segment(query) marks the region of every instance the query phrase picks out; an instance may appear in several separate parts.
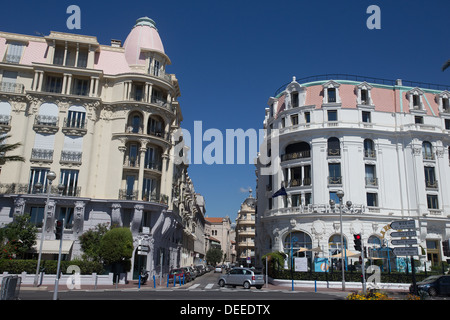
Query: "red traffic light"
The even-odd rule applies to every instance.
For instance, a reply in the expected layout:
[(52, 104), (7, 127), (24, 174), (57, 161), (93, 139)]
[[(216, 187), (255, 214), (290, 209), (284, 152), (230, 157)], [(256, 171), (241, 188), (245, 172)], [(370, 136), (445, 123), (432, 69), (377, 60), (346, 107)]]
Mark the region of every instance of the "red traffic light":
[(355, 236), (354, 234), (354, 238), (357, 240), (361, 240), (361, 235), (360, 234), (356, 234)]

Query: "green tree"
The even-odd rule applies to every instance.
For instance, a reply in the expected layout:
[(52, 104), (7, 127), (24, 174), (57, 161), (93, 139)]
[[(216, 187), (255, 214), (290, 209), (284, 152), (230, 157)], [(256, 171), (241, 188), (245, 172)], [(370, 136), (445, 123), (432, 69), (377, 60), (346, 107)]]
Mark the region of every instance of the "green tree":
[(210, 264), (215, 265), (221, 261), (223, 257), (223, 253), (221, 249), (216, 248), (212, 248), (208, 250), (206, 254), (206, 259)]
[(36, 242), (36, 236), (37, 230), (36, 226), (30, 223), (30, 217), (27, 213), (23, 215), (17, 215), (11, 223), (0, 229), (0, 245), (1, 249), (0, 254), (0, 258), (12, 259), (13, 258), (23, 258), (25, 254), (32, 249)]
[(25, 158), (24, 157), (15, 155), (9, 156), (6, 155), (7, 153), (12, 151), (16, 149), (20, 146), (21, 146), (21, 143), (17, 143), (11, 144), (4, 143), (6, 139), (10, 138), (12, 136), (8, 135), (5, 135), (7, 136), (1, 136), (0, 139), (0, 165), (2, 165), (6, 163), (7, 162), (19, 161), (24, 162)]
[(79, 237), (81, 248), (83, 252), (82, 259), (86, 261), (90, 261), (101, 262), (100, 246), (101, 240), (108, 230), (108, 223), (98, 224), (94, 229), (90, 229), (84, 233)]
[(129, 228), (113, 228), (106, 232), (100, 241), (100, 255), (103, 261), (107, 265), (117, 266), (119, 265), (127, 271), (129, 271), (131, 266), (130, 260), (132, 256), (133, 250), (133, 238), (131, 232)]

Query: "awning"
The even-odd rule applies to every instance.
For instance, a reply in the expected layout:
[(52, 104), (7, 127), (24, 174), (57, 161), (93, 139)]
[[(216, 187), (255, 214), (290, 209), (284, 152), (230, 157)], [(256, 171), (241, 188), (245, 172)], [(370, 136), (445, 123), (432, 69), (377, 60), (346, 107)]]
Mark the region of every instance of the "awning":
[[(347, 258), (350, 257), (357, 257), (361, 255), (361, 253), (356, 253), (351, 251), (347, 249), (345, 251), (344, 258), (347, 257)], [(341, 258), (341, 253), (337, 253), (339, 254), (332, 255), (330, 258)]]
[[(60, 240), (44, 240), (42, 248), (42, 253), (45, 254), (59, 254)], [(71, 250), (74, 241), (68, 240), (63, 240), (62, 245), (61, 253), (64, 254), (69, 254)], [(39, 252), (40, 246), (40, 240), (37, 240), (35, 246), (34, 244), (33, 249), (37, 252)]]

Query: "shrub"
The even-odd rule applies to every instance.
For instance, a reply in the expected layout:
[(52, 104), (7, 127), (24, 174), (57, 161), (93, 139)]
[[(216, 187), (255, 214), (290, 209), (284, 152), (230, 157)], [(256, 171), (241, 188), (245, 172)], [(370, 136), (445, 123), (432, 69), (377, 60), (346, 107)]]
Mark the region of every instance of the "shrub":
[[(10, 274), (19, 274), (23, 272), (27, 272), (29, 274), (33, 274), (36, 272), (37, 260), (11, 260), (0, 260), (0, 273), (7, 272)], [(93, 273), (102, 274), (104, 271), (102, 264), (98, 262), (73, 260), (71, 261), (61, 261), (61, 271), (64, 273), (70, 265), (76, 265), (80, 267), (81, 274), (91, 274)], [(42, 260), (41, 265), (45, 270), (45, 274), (56, 274), (57, 270), (57, 260)]]

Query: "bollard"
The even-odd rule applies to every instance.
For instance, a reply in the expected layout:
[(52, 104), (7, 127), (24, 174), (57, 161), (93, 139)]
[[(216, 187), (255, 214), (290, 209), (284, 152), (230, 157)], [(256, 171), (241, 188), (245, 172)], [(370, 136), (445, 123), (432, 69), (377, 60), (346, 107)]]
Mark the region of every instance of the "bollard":
[(139, 275), (138, 289), (140, 289), (141, 283), (141, 275)]
[(167, 275), (167, 287), (169, 287), (169, 275)]
[(153, 275), (153, 280), (154, 288), (156, 288), (156, 281), (155, 283), (156, 278), (155, 280), (155, 275)]
[(315, 292), (317, 292), (317, 280), (315, 280)]
[(182, 283), (181, 285), (182, 280), (181, 282), (182, 279), (180, 274), (179, 279), (179, 284), (181, 287)]

